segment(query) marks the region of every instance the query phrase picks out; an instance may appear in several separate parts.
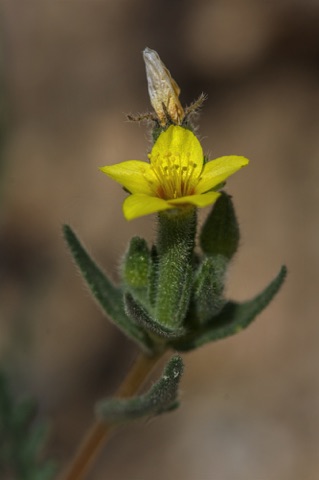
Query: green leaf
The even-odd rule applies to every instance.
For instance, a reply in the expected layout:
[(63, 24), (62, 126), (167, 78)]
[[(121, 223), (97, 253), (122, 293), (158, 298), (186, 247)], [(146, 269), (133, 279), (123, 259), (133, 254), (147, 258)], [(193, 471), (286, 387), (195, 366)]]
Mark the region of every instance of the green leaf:
[(128, 249), (124, 257), (121, 270), (122, 270), (122, 276), (125, 283), (125, 288), (144, 305), (149, 304), (148, 293), (149, 274), (151, 261), (151, 255), (147, 243), (143, 238), (137, 237), (133, 237), (130, 242)]
[(28, 442), (25, 444), (24, 451), (24, 455), (26, 458), (31, 456), (35, 456), (39, 449), (42, 444), (46, 441), (48, 433), (48, 430), (47, 425), (35, 423), (33, 426), (32, 431), (29, 436)]
[(48, 462), (48, 463), (40, 468), (38, 468), (28, 480), (51, 480), (56, 473), (57, 469), (55, 465), (51, 462)]
[(142, 417), (149, 417), (161, 414), (177, 408), (179, 404), (177, 397), (179, 384), (183, 371), (183, 363), (180, 355), (175, 355), (169, 361), (165, 368), (161, 378), (151, 387), (149, 391), (145, 394), (128, 399), (108, 399), (100, 402), (96, 408), (96, 413), (99, 418), (107, 422), (120, 423), (138, 419)]
[(227, 263), (227, 259), (221, 255), (213, 255), (215, 256), (205, 257), (196, 274), (194, 285), (194, 296), (193, 301), (194, 305), (192, 309), (193, 313), (196, 317), (196, 322), (202, 325), (206, 323), (210, 318), (220, 312), (225, 303), (223, 296), (224, 286), (224, 279)]
[(242, 303), (228, 302), (219, 314), (211, 319), (210, 323), (202, 330), (176, 342), (171, 342), (173, 347), (180, 351), (187, 351), (201, 346), (209, 342), (219, 340), (238, 333), (249, 326), (259, 313), (260, 313), (267, 307), (279, 290), (283, 283), (287, 274), (287, 270), (284, 265), (275, 279), (258, 295), (251, 300)]
[[(150, 316), (148, 312), (135, 300), (131, 294), (126, 294), (124, 298), (126, 312), (132, 321), (145, 330), (151, 332), (161, 339), (172, 339), (180, 336), (184, 333), (184, 329), (179, 328), (172, 330), (167, 327), (160, 324), (154, 319)], [(159, 346), (163, 347), (163, 343), (161, 341)]]
[(122, 290), (114, 285), (102, 271), (94, 262), (81, 244), (72, 230), (68, 225), (64, 225), (63, 229), (64, 235), (73, 257), (93, 295), (110, 319), (129, 337), (133, 340), (145, 351), (149, 352), (152, 347), (151, 341), (145, 333), (136, 325), (129, 320), (124, 311), (123, 296)]
[(240, 235), (239, 228), (231, 197), (224, 192), (221, 192), (221, 196), (216, 201), (202, 228), (200, 236), (200, 244), (203, 252), (208, 256), (215, 255), (221, 255), (225, 257), (229, 260), (233, 257), (238, 247)]
[(158, 277), (158, 254), (157, 249), (155, 245), (153, 245), (151, 249), (150, 256), (149, 272), (148, 291), (148, 302), (152, 308), (155, 306), (157, 289)]
[(50, 461), (39, 461), (39, 454), (45, 443), (47, 436), (47, 428), (45, 424), (34, 421), (35, 411), (35, 402), (28, 399), (18, 402), (16, 402), (9, 389), (7, 379), (4, 374), (0, 371), (0, 468), (1, 478), (9, 478), (23, 480), (47, 480), (52, 479), (56, 469), (55, 465)]

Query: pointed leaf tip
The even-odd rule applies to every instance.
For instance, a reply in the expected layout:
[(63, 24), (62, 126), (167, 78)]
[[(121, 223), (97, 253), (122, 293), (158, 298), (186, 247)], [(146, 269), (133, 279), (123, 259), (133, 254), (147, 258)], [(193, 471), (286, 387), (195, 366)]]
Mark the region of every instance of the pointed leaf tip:
[(100, 269), (89, 255), (78, 239), (76, 235), (68, 225), (63, 225), (63, 231), (64, 235), (74, 260), (83, 276), (93, 295), (110, 319), (129, 337), (133, 340), (141, 347), (143, 351), (148, 352), (152, 351), (152, 343), (149, 338), (138, 326), (133, 324), (126, 315), (124, 310), (122, 290), (114, 285), (109, 279), (105, 273)]
[(238, 333), (249, 326), (257, 316), (260, 313), (266, 308), (281, 288), (287, 274), (287, 270), (286, 266), (282, 266), (278, 274), (275, 278), (262, 292), (252, 299), (242, 303), (229, 301), (218, 315), (212, 318), (202, 331), (177, 342), (172, 342), (172, 345), (179, 351), (188, 351), (199, 347), (209, 342), (219, 340)]

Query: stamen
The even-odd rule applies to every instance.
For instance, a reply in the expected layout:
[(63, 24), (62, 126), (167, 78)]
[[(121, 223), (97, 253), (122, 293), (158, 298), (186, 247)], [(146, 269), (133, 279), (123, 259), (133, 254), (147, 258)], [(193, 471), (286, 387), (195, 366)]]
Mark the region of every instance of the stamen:
[(149, 181), (148, 182), (152, 187), (152, 189), (156, 195), (167, 200), (181, 197), (193, 194), (195, 186), (198, 181), (194, 174), (197, 164), (191, 161), (191, 156), (189, 151), (182, 154), (169, 152), (162, 154), (157, 153), (155, 156), (149, 155), (151, 167), (158, 183)]

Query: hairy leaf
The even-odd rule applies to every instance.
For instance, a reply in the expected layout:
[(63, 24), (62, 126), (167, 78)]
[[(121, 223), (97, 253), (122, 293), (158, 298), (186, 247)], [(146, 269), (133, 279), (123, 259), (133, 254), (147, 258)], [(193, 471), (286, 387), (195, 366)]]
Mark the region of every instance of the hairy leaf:
[(208, 325), (202, 331), (194, 333), (175, 342), (171, 342), (172, 346), (180, 351), (187, 351), (201, 346), (209, 342), (219, 340), (235, 334), (248, 327), (256, 317), (260, 313), (264, 310), (278, 292), (284, 281), (287, 273), (287, 269), (284, 265), (275, 279), (258, 295), (252, 299), (242, 303), (228, 302), (222, 310), (217, 316), (212, 318)]
[(124, 309), (122, 290), (114, 285), (91, 258), (78, 239), (75, 234), (69, 226), (65, 225), (63, 228), (64, 235), (74, 259), (89, 287), (93, 295), (110, 318), (123, 332), (137, 343), (144, 350), (150, 351), (151, 347), (151, 342), (147, 335), (136, 325), (132, 323), (126, 315)]
[(161, 414), (172, 410), (178, 407), (179, 403), (177, 398), (178, 394), (178, 388), (183, 370), (183, 363), (180, 355), (175, 355), (168, 362), (160, 379), (151, 387), (149, 391), (145, 394), (128, 399), (108, 399), (100, 402), (96, 408), (96, 413), (98, 417), (105, 421), (115, 423), (119, 423), (137, 419), (143, 417), (149, 417)]

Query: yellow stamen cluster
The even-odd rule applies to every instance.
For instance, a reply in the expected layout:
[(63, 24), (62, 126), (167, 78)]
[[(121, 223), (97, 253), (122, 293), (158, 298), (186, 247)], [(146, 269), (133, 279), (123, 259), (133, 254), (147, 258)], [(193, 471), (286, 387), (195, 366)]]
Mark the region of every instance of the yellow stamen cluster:
[(149, 155), (151, 169), (157, 179), (156, 186), (149, 178), (148, 180), (152, 188), (156, 188), (155, 192), (157, 196), (166, 200), (178, 198), (188, 195), (193, 195), (198, 178), (194, 178), (194, 172), (197, 165), (191, 160), (189, 152), (185, 153), (182, 155), (168, 151), (162, 154)]

